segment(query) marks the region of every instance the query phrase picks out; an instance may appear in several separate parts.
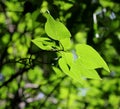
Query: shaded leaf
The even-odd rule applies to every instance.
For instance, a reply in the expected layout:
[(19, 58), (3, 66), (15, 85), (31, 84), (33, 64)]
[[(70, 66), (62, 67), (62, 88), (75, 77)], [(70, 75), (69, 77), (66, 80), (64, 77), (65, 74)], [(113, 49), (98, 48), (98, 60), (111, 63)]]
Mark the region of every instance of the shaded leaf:
[(60, 47), (56, 46), (55, 42), (50, 40), (49, 38), (41, 37), (42, 38), (37, 38), (31, 41), (35, 44), (35, 45), (44, 50), (58, 50), (59, 48)]

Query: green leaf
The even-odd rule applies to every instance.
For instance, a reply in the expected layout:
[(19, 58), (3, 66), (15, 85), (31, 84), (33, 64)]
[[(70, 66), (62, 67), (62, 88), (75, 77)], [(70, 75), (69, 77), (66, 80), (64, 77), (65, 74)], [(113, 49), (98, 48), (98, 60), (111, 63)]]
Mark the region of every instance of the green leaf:
[(82, 83), (81, 80), (82, 82), (81, 75), (80, 73), (71, 72), (69, 69), (66, 59), (63, 57), (59, 59), (59, 65), (62, 71), (70, 77), (75, 80)]
[(63, 72), (58, 68), (54, 66), (52, 66), (52, 68), (58, 77), (63, 76)]
[(89, 66), (86, 66), (82, 64), (80, 59), (77, 59), (72, 65), (70, 71), (70, 72), (74, 73), (80, 77), (83, 78), (87, 78), (98, 79), (102, 79), (100, 77), (96, 71), (97, 70), (91, 69), (89, 69)]
[(54, 41), (52, 41), (48, 38), (44, 37), (40, 37), (42, 38), (37, 38), (31, 41), (35, 44), (35, 45), (44, 50), (59, 50), (60, 48), (56, 45)]
[(36, 21), (38, 16), (39, 16), (40, 12), (39, 13), (39, 9), (35, 10), (32, 14), (32, 16), (31, 16), (33, 21)]
[(73, 57), (72, 53), (68, 52), (61, 52), (61, 56), (62, 56), (59, 60), (59, 65), (63, 72), (69, 75), (70, 67), (72, 65), (73, 61)]
[(59, 59), (59, 65), (63, 72), (69, 75), (69, 68), (67, 63), (65, 59), (65, 57), (64, 59), (63, 57)]
[(66, 62), (69, 66), (70, 67), (73, 63), (74, 62), (73, 55), (71, 52), (62, 52), (62, 56), (66, 61)]
[(69, 52), (62, 52), (62, 58), (59, 59), (59, 65), (63, 72), (75, 80), (76, 80), (80, 82), (84, 82), (82, 81), (86, 78), (99, 79), (101, 79), (99, 75), (98, 74), (95, 69), (89, 69), (89, 66), (84, 65), (81, 61), (82, 60), (78, 58), (76, 61), (74, 61), (73, 56), (73, 54)]
[(83, 44), (80, 44), (76, 45), (76, 52), (80, 61), (82, 64), (83, 65), (85, 65), (87, 69), (90, 69), (103, 68), (107, 71), (110, 72), (110, 71), (106, 63), (103, 59), (98, 53), (97, 51), (90, 46), (88, 45)]
[[(62, 51), (59, 53), (61, 57), (65, 60), (67, 65), (71, 66), (74, 61), (73, 54), (70, 52), (66, 52)], [(61, 58), (60, 57), (60, 59), (61, 59)]]
[(62, 39), (71, 37), (71, 35), (69, 31), (61, 22), (54, 20), (54, 18), (49, 14), (45, 15), (47, 16), (47, 21), (45, 25), (45, 30), (48, 36), (53, 39), (56, 40), (61, 40)]
[(70, 38), (64, 38), (66, 39), (61, 39), (60, 42), (64, 50), (69, 50), (70, 49), (72, 44), (71, 43)]

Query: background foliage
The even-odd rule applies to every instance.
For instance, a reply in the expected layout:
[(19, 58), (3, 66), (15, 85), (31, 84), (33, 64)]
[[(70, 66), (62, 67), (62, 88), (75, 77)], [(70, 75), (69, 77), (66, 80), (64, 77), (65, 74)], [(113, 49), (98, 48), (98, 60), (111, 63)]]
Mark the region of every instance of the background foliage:
[[(102, 108), (111, 109), (120, 109), (120, 56), (120, 7), (119, 0), (54, 0), (26, 0), (28, 1), (20, 0), (1, 0), (0, 3), (0, 105), (0, 109), (34, 109), (32, 108), (41, 109), (104, 109)], [(52, 16), (56, 19), (58, 19), (67, 26), (72, 35), (71, 40), (73, 42), (73, 46), (76, 44), (82, 44), (86, 43), (90, 45), (98, 51), (108, 64), (111, 72), (109, 73), (98, 68), (99, 75), (101, 76), (102, 80), (91, 80), (87, 79), (81, 84), (75, 81), (63, 74), (61, 70), (56, 67), (55, 66), (58, 60), (56, 51), (47, 51), (40, 49), (31, 42), (31, 40), (36, 38), (45, 36), (45, 32), (44, 27), (46, 20), (44, 13), (47, 11), (45, 10), (49, 10)]]

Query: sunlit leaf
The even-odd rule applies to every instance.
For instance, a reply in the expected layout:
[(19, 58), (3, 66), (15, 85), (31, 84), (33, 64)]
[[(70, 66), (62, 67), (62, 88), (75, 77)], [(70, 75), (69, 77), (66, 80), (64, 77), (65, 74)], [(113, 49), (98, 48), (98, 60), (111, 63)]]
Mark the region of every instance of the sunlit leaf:
[(89, 69), (89, 66), (85, 67), (87, 66), (83, 65), (80, 59), (76, 60), (72, 65), (70, 71), (71, 72), (81, 77), (82, 78), (88, 78), (97, 79), (101, 79), (97, 72), (93, 69)]
[(67, 52), (63, 52), (62, 54), (62, 58), (60, 58), (59, 63), (59, 65), (63, 72), (75, 80), (80, 81), (78, 82), (82, 82), (84, 80), (82, 79), (88, 78), (97, 79), (101, 79), (99, 75), (98, 74), (95, 69), (89, 69), (89, 66), (86, 66), (86, 65), (82, 63), (81, 59), (78, 58), (76, 61), (74, 61), (72, 53)]
[(90, 46), (88, 45), (83, 44), (79, 44), (77, 45), (76, 46), (76, 52), (78, 56), (80, 61), (82, 61), (80, 62), (88, 68), (86, 69), (90, 69), (103, 68), (107, 71), (109, 72), (109, 69), (106, 63), (103, 59), (98, 53), (97, 51)]
[(64, 38), (66, 39), (61, 39), (60, 42), (64, 50), (69, 50), (71, 47), (71, 43), (70, 38)]
[(58, 77), (63, 76), (63, 75), (62, 71), (58, 68), (54, 66), (52, 68)]
[[(74, 72), (72, 69), (70, 72), (70, 69), (67, 63), (67, 60), (63, 57), (59, 59), (59, 65), (62, 71), (67, 75), (73, 79), (81, 83), (82, 83), (82, 78), (80, 77), (82, 77), (80, 72)], [(75, 69), (74, 68), (74, 70), (75, 70)]]
[(69, 74), (69, 68), (67, 63), (65, 59), (65, 57), (64, 59), (63, 57), (59, 59), (59, 65), (63, 72), (67, 74)]
[(70, 52), (62, 52), (62, 56), (66, 61), (69, 66), (71, 66), (73, 63), (74, 59), (73, 58), (73, 54)]
[(71, 35), (69, 31), (61, 22), (54, 20), (54, 18), (49, 14), (45, 15), (47, 16), (47, 21), (45, 25), (45, 30), (48, 36), (53, 39), (56, 40), (61, 40), (62, 39), (71, 37)]

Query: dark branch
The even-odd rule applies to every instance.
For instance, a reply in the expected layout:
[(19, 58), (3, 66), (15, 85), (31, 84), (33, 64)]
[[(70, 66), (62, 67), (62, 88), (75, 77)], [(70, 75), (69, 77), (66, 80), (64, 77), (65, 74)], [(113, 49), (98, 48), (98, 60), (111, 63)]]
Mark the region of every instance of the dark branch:
[(25, 67), (21, 69), (13, 75), (6, 81), (0, 86), (1, 89), (3, 86), (6, 86), (12, 81), (20, 75), (21, 75), (25, 72), (29, 70), (31, 68), (27, 68)]

